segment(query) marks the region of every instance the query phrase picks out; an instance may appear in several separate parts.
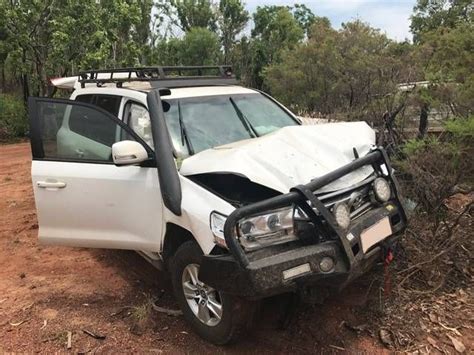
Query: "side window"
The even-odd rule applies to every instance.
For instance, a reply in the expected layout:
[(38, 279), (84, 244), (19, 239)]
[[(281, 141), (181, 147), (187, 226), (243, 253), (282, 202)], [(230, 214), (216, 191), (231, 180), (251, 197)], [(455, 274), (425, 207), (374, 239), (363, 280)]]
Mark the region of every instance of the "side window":
[(43, 150), (44, 158), (62, 160), (108, 162), (112, 162), (111, 148), (114, 143), (121, 140), (132, 139), (127, 130), (123, 128), (108, 115), (91, 107), (86, 106), (70, 101), (40, 101), (36, 102), (36, 117)]
[(108, 95), (104, 95), (98, 94), (100, 95), (94, 95), (95, 97), (93, 102), (91, 102), (95, 105), (96, 105), (115, 116), (118, 116), (118, 114), (122, 97), (120, 96)]
[(90, 94), (86, 94), (88, 95), (82, 95), (76, 96), (75, 101), (77, 101), (87, 103), (92, 103), (94, 98), (94, 95)]
[(131, 101), (126, 104), (124, 117), (124, 121), (127, 122), (131, 129), (136, 133), (153, 149), (153, 141), (151, 129), (151, 123), (149, 113), (146, 107), (141, 104)]
[(118, 116), (118, 114), (122, 97), (114, 95), (92, 94), (86, 94), (84, 95), (80, 95), (76, 96), (75, 101), (77, 101), (92, 104), (98, 106), (108, 112), (115, 116)]

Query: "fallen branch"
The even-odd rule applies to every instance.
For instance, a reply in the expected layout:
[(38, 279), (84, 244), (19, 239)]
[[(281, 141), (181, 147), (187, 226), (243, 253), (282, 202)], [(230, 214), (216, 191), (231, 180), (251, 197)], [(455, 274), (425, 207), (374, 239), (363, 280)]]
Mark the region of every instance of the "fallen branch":
[(155, 311), (166, 314), (170, 316), (175, 316), (175, 317), (183, 315), (181, 310), (174, 310), (165, 308), (158, 306), (154, 303), (152, 303), (152, 307)]
[(96, 339), (100, 340), (104, 340), (106, 337), (105, 335), (101, 335), (97, 334), (85, 329), (83, 329), (83, 332), (88, 335)]

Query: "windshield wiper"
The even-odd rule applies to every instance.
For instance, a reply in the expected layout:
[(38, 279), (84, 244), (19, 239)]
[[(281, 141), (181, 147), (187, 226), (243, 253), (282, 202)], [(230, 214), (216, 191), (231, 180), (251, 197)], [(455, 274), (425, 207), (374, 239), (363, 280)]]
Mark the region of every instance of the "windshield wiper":
[(180, 127), (181, 143), (182, 146), (187, 145), (189, 152), (190, 156), (194, 154), (194, 150), (192, 146), (186, 131), (182, 116), (181, 109), (180, 101), (178, 101), (178, 122)]
[(234, 100), (233, 101), (232, 97), (229, 97), (229, 99), (237, 114), (242, 123), (250, 135), (251, 136), (255, 137), (259, 137), (259, 136), (246, 117), (241, 111), (238, 107)]

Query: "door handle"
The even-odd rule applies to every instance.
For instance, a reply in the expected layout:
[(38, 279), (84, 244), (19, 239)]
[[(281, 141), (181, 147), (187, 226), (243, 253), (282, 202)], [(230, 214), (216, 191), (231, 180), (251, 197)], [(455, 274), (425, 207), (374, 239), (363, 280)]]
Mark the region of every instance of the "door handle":
[(48, 181), (39, 181), (35, 184), (40, 188), (55, 188), (57, 189), (66, 187), (66, 183), (65, 182), (55, 181), (56, 182)]

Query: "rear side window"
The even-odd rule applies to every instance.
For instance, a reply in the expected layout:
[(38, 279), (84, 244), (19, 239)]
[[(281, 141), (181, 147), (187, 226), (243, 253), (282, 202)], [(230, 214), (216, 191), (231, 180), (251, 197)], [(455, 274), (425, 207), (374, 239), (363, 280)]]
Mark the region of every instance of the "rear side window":
[(95, 98), (92, 104), (96, 105), (115, 116), (118, 116), (119, 109), (122, 96), (104, 95), (95, 95)]
[(87, 103), (98, 106), (108, 112), (115, 116), (118, 116), (118, 114), (122, 97), (114, 95), (92, 94), (82, 95), (76, 96), (75, 101)]
[[(114, 143), (123, 140), (135, 140), (115, 119), (105, 113), (92, 107), (85, 106), (74, 101), (60, 100), (52, 100), (46, 101), (38, 100), (35, 107), (34, 128), (35, 147), (34, 152), (35, 158), (42, 158), (62, 160), (108, 162), (112, 162), (111, 148)], [(39, 136), (40, 140), (35, 139)]]
[(77, 101), (87, 103), (92, 103), (94, 98), (95, 98), (95, 95), (78, 95), (80, 96), (76, 96), (75, 101)]

